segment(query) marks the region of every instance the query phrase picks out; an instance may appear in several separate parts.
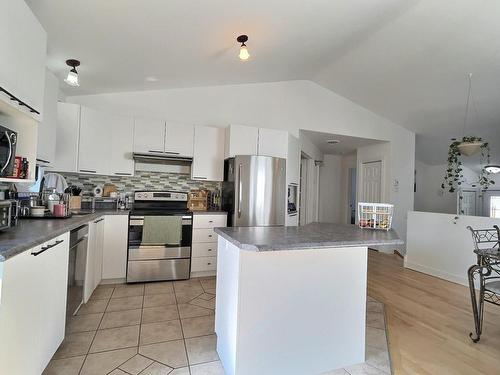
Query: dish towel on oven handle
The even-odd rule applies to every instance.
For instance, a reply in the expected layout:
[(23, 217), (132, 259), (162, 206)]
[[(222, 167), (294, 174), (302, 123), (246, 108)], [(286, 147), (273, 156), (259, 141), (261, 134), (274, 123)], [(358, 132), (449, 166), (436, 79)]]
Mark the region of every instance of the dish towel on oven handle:
[(180, 245), (182, 236), (182, 216), (145, 216), (144, 221), (142, 239), (142, 244), (153, 245)]

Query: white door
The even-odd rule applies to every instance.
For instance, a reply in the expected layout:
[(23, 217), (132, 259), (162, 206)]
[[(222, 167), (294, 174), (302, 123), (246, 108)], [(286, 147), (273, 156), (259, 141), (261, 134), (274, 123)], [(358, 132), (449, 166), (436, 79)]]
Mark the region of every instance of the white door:
[(458, 203), (458, 209), (459, 207), (458, 213), (461, 215), (476, 216), (476, 191), (462, 191), (458, 197), (459, 202)]
[(167, 122), (166, 128), (165, 143), (165, 152), (169, 154), (182, 156), (193, 157), (193, 152), (194, 128), (192, 125), (176, 124), (178, 123)]
[(361, 168), (361, 195), (359, 201), (362, 202), (377, 203), (381, 203), (382, 199), (382, 161), (374, 161), (362, 163)]
[(490, 190), (483, 192), (482, 197), (483, 202), (482, 206), (482, 216), (496, 218), (500, 218), (500, 190)]
[(135, 118), (134, 135), (134, 152), (141, 153), (153, 152), (160, 153), (164, 153), (165, 129), (165, 121), (139, 118)]
[(128, 222), (128, 215), (111, 215), (105, 217), (104, 226), (102, 275), (102, 279), (125, 279), (126, 275), (127, 257)]
[(223, 181), (224, 166), (224, 150), (225, 130), (222, 128), (199, 126), (195, 126), (194, 145), (194, 150), (193, 161), (191, 169), (191, 178), (195, 180)]

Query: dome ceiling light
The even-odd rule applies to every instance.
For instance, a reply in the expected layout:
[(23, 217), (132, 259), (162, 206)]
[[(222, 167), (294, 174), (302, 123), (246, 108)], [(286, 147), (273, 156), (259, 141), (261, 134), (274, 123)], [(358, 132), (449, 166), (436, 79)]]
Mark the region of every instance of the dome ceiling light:
[(246, 35), (241, 35), (237, 37), (237, 42), (242, 44), (241, 45), (240, 47), (239, 56), (240, 60), (245, 61), (249, 59), (250, 55), (247, 48), (246, 44), (245, 44), (248, 40), (248, 36)]
[(484, 170), (488, 172), (488, 173), (495, 174), (500, 173), (500, 165), (491, 164), (484, 166)]

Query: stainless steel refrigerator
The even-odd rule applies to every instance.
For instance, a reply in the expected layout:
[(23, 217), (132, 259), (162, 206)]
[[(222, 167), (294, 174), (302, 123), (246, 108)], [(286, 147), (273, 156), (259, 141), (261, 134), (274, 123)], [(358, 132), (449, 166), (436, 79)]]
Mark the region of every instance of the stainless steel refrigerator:
[(228, 212), (228, 226), (279, 226), (285, 224), (286, 202), (286, 159), (264, 156), (242, 155), (225, 160), (224, 181), (222, 187), (222, 208)]

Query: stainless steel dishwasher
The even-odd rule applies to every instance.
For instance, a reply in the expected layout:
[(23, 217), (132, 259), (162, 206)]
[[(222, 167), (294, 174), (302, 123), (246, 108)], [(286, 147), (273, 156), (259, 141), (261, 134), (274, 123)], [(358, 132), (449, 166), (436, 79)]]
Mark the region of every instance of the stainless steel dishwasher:
[(67, 304), (66, 316), (72, 316), (77, 312), (83, 302), (83, 297), (85, 281), (86, 262), (87, 258), (88, 240), (88, 225), (83, 225), (70, 232), (69, 264), (68, 271)]

